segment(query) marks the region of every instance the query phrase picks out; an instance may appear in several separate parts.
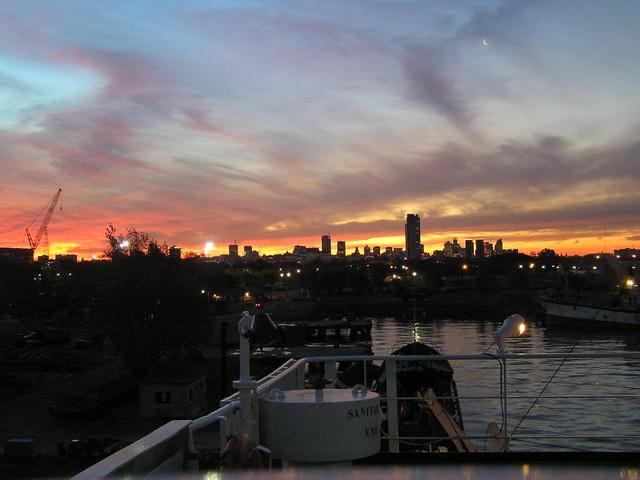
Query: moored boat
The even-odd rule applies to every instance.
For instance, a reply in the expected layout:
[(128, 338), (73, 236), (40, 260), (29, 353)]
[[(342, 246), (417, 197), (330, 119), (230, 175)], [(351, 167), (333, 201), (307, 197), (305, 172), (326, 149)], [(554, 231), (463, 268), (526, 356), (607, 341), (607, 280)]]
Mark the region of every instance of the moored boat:
[(619, 302), (615, 305), (603, 303), (592, 303), (585, 301), (566, 299), (540, 298), (539, 302), (548, 321), (555, 323), (560, 323), (580, 327), (599, 326), (640, 327), (640, 309), (634, 301)]

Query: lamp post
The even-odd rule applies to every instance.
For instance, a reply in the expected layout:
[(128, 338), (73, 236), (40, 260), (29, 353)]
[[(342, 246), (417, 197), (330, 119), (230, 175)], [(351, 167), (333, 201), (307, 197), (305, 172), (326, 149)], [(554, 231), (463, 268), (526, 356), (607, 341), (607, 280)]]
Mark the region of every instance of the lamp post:
[(515, 314), (505, 319), (501, 327), (495, 335), (495, 338), (498, 349), (499, 357), (502, 361), (501, 367), (503, 371), (503, 382), (502, 386), (503, 396), (502, 400), (503, 402), (504, 411), (502, 428), (504, 440), (504, 451), (508, 452), (508, 425), (507, 418), (508, 414), (507, 405), (507, 363), (504, 357), (506, 338), (523, 335), (526, 331), (526, 325), (525, 320), (521, 315)]

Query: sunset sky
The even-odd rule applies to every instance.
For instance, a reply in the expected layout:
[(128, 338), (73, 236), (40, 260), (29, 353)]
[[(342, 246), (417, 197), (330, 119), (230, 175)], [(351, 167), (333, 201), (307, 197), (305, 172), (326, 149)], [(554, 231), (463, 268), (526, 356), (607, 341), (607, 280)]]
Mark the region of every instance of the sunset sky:
[(319, 247), (321, 234), (356, 245), (402, 246), (405, 213), (421, 214), (424, 247), (430, 252), (452, 237), (504, 239), (505, 248), (586, 253), (640, 245), (640, 2), (636, 1), (364, 1), (90, 1), (2, 1), (0, 20), (0, 246), (27, 246), (24, 229), (59, 188), (63, 188), (62, 211), (56, 211), (48, 231), (53, 253), (69, 251), (87, 257), (103, 251), (106, 225), (147, 231), (161, 241), (199, 251), (210, 239), (221, 254), (233, 240), (264, 252), (291, 250), (296, 243)]

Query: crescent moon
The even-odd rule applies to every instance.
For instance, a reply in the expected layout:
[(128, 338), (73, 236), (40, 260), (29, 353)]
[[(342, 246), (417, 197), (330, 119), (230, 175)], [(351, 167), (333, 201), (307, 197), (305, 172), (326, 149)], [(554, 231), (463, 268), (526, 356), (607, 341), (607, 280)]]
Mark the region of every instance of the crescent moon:
[(485, 39), (482, 40), (482, 44), (484, 47), (488, 47), (489, 45), (488, 41)]

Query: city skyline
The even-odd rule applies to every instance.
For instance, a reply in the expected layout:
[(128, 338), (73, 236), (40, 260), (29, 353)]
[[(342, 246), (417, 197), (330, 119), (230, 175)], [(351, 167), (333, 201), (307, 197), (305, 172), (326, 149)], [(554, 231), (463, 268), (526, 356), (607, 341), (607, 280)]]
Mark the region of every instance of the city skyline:
[(503, 238), (505, 243), (526, 253), (546, 248), (580, 254), (637, 246), (640, 242), (640, 194), (637, 190), (640, 119), (636, 78), (640, 77), (640, 5), (634, 2), (517, 2), (480, 0), (452, 5), (403, 2), (190, 2), (97, 4), (81, 2), (5, 2), (0, 16), (0, 154), (2, 201), (0, 205), (0, 246), (26, 247), (24, 229), (59, 187), (63, 189), (62, 211), (55, 212), (48, 231), (52, 253), (75, 253), (88, 259), (105, 249), (104, 231), (110, 223), (122, 231), (132, 226), (184, 251), (201, 252), (208, 241), (214, 242), (213, 256), (224, 253), (230, 243), (249, 244), (262, 253), (285, 252), (297, 244), (318, 246), (320, 236), (328, 233), (352, 246), (404, 246), (403, 223), (408, 212), (420, 215), (425, 251), (437, 250), (449, 239)]

